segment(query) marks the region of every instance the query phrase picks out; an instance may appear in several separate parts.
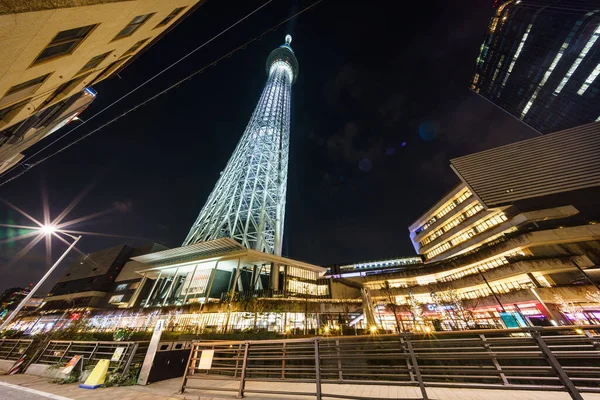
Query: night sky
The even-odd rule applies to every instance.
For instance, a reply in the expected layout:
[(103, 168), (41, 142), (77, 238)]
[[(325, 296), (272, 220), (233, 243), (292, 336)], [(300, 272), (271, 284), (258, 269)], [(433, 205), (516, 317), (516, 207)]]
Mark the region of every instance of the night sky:
[[(459, 181), (448, 166), (451, 158), (536, 136), (535, 132), (466, 88), (492, 9), (492, 1), (428, 1), (400, 8), (405, 2), (326, 1), (182, 85), (0, 188), (0, 196), (41, 219), (41, 188), (46, 187), (54, 216), (87, 187), (92, 188), (69, 216), (73, 218), (113, 208), (112, 212), (76, 227), (81, 230), (133, 237), (127, 238), (85, 236), (78, 246), (84, 253), (123, 243), (138, 245), (151, 240), (172, 247), (180, 246), (238, 141), (265, 84), (265, 60), (271, 50), (282, 43), (286, 33), (294, 35), (292, 45), (300, 64), (300, 75), (292, 90), (292, 117), (284, 251), (285, 256), (321, 265), (415, 255), (406, 228)], [(115, 78), (97, 84), (98, 98), (81, 116), (84, 120), (261, 4), (257, 1), (238, 2), (238, 8), (231, 7), (230, 2), (209, 0)], [(78, 129), (60, 144), (71, 141), (275, 25), (311, 2), (277, 0), (120, 104)], [(44, 245), (40, 245), (13, 266), (7, 263), (27, 241), (0, 247), (1, 289), (37, 281), (47, 267)], [(28, 222), (2, 204), (0, 214), (2, 221)], [(53, 243), (53, 260), (65, 249), (65, 244)], [(31, 154), (48, 143), (48, 139), (25, 153)], [(67, 261), (56, 273), (53, 283), (68, 265)], [(68, 127), (51, 137), (66, 133)]]

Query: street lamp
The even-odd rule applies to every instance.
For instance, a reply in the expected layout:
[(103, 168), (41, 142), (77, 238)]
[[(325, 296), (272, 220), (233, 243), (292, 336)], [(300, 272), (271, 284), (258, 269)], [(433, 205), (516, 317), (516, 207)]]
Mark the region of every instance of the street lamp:
[[(28, 294), (19, 304), (11, 314), (7, 316), (7, 317), (0, 327), (0, 331), (3, 331), (12, 321), (30, 299), (66, 256), (81, 238), (81, 236), (73, 236), (61, 230), (61, 233), (70, 237), (75, 240), (73, 242), (61, 256), (52, 266)], [(45, 235), (52, 235), (59, 230), (53, 225), (44, 225), (38, 229)]]

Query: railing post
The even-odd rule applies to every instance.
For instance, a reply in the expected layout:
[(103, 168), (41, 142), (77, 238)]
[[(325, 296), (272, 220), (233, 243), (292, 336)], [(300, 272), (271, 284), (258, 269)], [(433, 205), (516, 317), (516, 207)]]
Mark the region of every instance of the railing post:
[(316, 395), (316, 400), (322, 400), (321, 385), (320, 362), (319, 348), (319, 344), (320, 338), (313, 338), (314, 343), (315, 365), (315, 373)]
[(560, 381), (566, 389), (573, 400), (583, 400), (583, 398), (574, 384), (570, 379), (565, 371), (544, 340), (539, 331), (532, 329), (523, 328), (524, 331), (530, 333), (532, 337), (536, 340), (538, 346), (547, 360)]
[(496, 369), (498, 371), (503, 383), (503, 385), (508, 386), (510, 385), (503, 371), (501, 366), (497, 360), (495, 354), (487, 342), (487, 340), (483, 333), (479, 335), (483, 343), (483, 346), (490, 355), (490, 358)]
[(10, 356), (15, 349), (19, 344), (20, 340), (17, 339), (15, 344), (8, 353), (6, 357), (5, 358), (5, 359), (9, 359)]
[[(409, 376), (410, 380), (410, 382), (414, 383), (415, 379), (410, 360), (407, 358), (405, 359)], [(408, 352), (406, 345), (405, 337), (399, 336), (400, 344), (401, 344), (401, 348), (404, 354), (407, 354)]]
[(428, 396), (426, 390), (421, 374), (420, 370), (414, 350), (411, 339), (407, 337), (406, 340), (406, 345), (410, 355), (413, 366), (414, 372), (420, 388), (422, 395), (422, 400), (428, 400)]
[(337, 366), (338, 368), (338, 380), (342, 381), (343, 380), (342, 363), (340, 352), (339, 341), (337, 338), (335, 342), (336, 344)]
[(282, 366), (281, 379), (284, 380), (285, 378), (285, 366), (286, 348), (286, 344), (285, 341), (282, 345)]
[(67, 347), (64, 351), (57, 363), (60, 363), (63, 359), (66, 354), (67, 354), (70, 349), (72, 345), (73, 341), (71, 341), (67, 346)]
[(190, 369), (192, 361), (193, 358), (195, 363), (195, 358), (197, 358), (197, 355), (196, 344), (194, 343), (193, 342), (190, 350), (190, 354), (188, 358), (188, 360), (185, 371), (184, 372), (181, 386), (180, 393), (184, 393), (186, 385), (187, 385), (187, 377), (189, 373), (190, 375)]
[(591, 334), (589, 330), (584, 330), (584, 334), (590, 341), (592, 345), (596, 350), (600, 350), (600, 342), (599, 342), (595, 340), (593, 335)]
[[(123, 369), (122, 375), (125, 376), (128, 372), (132, 361), (135, 356), (136, 353), (139, 346), (139, 344), (135, 342), (133, 346), (127, 346), (131, 348), (131, 352), (129, 356)], [(121, 363), (121, 360), (118, 362)]]
[(238, 394), (237, 398), (243, 398), (244, 395), (245, 385), (246, 372), (248, 355), (249, 351), (249, 342), (245, 343), (244, 355), (241, 374)]
[(241, 351), (241, 344), (238, 344), (238, 348), (235, 357), (236, 360), (234, 374), (234, 378), (238, 377), (237, 376), (239, 365), (239, 359)]

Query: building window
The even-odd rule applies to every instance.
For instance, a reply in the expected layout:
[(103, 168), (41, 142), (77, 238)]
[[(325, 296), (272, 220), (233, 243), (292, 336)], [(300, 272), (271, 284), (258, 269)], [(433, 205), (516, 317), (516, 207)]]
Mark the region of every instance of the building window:
[(175, 9), (158, 24), (155, 28), (161, 27), (166, 25), (170, 23), (173, 19), (183, 11), (186, 7), (181, 7)]
[(141, 27), (154, 13), (142, 15), (136, 17), (124, 28), (115, 36), (114, 40), (132, 35), (135, 31)]
[(111, 296), (109, 300), (109, 303), (113, 304), (114, 303), (120, 303), (122, 300), (124, 296), (125, 295), (113, 295), (115, 296)]
[(115, 290), (115, 291), (119, 292), (117, 291), (122, 291), (127, 289), (128, 288), (128, 284), (126, 282), (125, 284), (121, 284), (117, 285), (116, 289)]
[(45, 104), (48, 104), (56, 99), (61, 93), (65, 97), (72, 91), (92, 73), (88, 71), (88, 73), (81, 75), (62, 84), (49, 96), (47, 100), (45, 100)]
[(108, 78), (109, 76), (124, 64), (126, 60), (130, 58), (132, 56), (126, 56), (128, 57), (121, 58), (109, 64), (93, 81), (90, 85), (100, 80)]
[(137, 50), (150, 39), (148, 38), (141, 40), (136, 43), (127, 50), (123, 55), (127, 55), (133, 53)]
[(130, 289), (133, 290), (138, 289), (140, 285), (140, 284), (139, 280), (138, 282), (135, 282), (131, 284)]
[(90, 33), (97, 25), (90, 25), (59, 32), (54, 38), (38, 56), (33, 63), (34, 64), (53, 58), (65, 55), (71, 54), (75, 49)]
[(32, 94), (36, 92), (39, 87), (43, 84), (50, 74), (44, 75), (22, 83), (11, 87), (6, 93), (0, 100), (0, 105), (7, 104), (23, 98)]
[(112, 51), (110, 51), (103, 54), (98, 55), (90, 59), (77, 73), (78, 74), (93, 69), (99, 65)]
[(29, 98), (24, 100), (3, 109), (0, 109), (0, 120), (3, 120), (8, 117), (11, 113), (20, 111), (31, 99), (32, 98)]

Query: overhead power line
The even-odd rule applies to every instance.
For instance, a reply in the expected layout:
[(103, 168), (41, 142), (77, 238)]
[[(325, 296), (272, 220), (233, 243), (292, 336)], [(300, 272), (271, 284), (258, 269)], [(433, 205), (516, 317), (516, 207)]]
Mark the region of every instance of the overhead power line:
[(274, 0), (270, 0), (265, 3), (203, 44), (158, 73), (97, 113), (87, 119), (81, 124), (72, 129), (64, 135), (43, 148), (17, 165), (22, 165), (26, 168), (12, 177), (0, 183), (0, 187), (10, 182), (23, 175), (34, 167), (67, 149), (84, 139), (122, 118), (128, 114), (142, 107), (148, 103), (173, 89), (188, 81), (208, 68), (215, 65), (220, 61), (226, 58), (230, 58), (234, 53), (245, 49), (250, 44), (256, 41), (262, 40), (265, 34), (275, 31), (282, 25), (311, 9), (324, 0), (318, 0), (268, 29), (227, 53), (163, 90), (152, 96), (98, 127), (51, 154), (29, 165), (24, 165), (24, 163), (80, 127), (98, 115), (103, 112), (151, 81), (198, 50), (235, 26), (273, 1)]
[[(237, 21), (185, 55), (157, 73), (107, 106), (93, 115), (89, 117), (84, 121), (70, 130), (62, 136), (53, 141), (38, 151), (17, 164), (14, 166), (24, 166), (26, 170), (38, 164), (39, 163), (35, 163), (30, 166), (26, 166), (26, 162), (76, 130), (115, 105), (166, 72), (198, 51), (242, 22), (272, 2), (274, 0), (267, 0), (267, 1)], [(4, 185), (4, 181), (0, 186)]]

